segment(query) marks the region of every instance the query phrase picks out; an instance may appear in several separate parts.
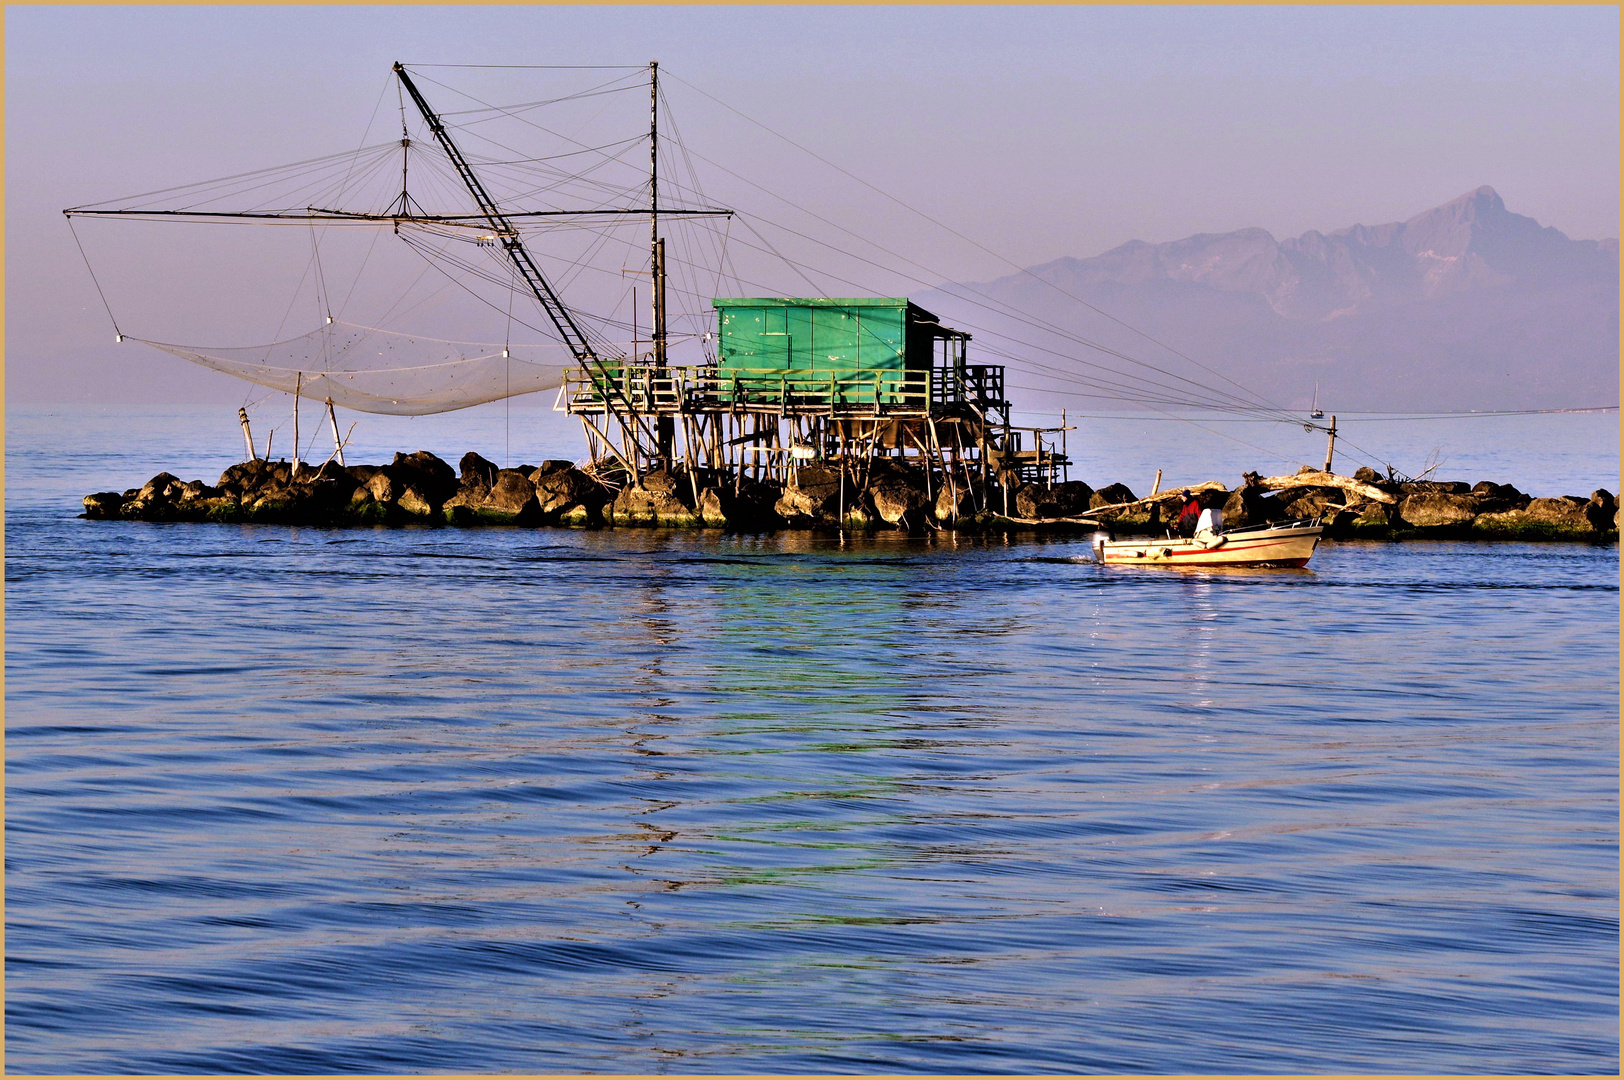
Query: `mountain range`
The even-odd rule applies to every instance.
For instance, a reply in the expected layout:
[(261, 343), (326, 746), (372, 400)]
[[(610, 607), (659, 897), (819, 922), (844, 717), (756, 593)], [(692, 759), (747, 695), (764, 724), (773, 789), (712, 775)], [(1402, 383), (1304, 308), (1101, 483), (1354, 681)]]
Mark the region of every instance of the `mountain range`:
[(978, 326), (977, 340), (1012, 357), (1012, 380), (1051, 393), (1068, 387), (1068, 380), (1030, 369), (1019, 357), (1064, 370), (1084, 370), (1060, 357), (1078, 357), (1129, 373), (1141, 369), (971, 303), (985, 298), (1089, 340), (1214, 386), (1223, 381), (1172, 355), (1173, 349), (1284, 406), (1305, 408), (1316, 390), (1321, 407), (1349, 411), (1408, 411), (1585, 407), (1618, 403), (1619, 265), (1617, 240), (1576, 240), (1508, 209), (1493, 188), (1485, 186), (1401, 222), (1308, 233), (1279, 241), (1261, 227), (1155, 244), (1135, 240), (1091, 258), (1061, 258), (991, 282), (947, 287), (919, 300), (952, 321)]

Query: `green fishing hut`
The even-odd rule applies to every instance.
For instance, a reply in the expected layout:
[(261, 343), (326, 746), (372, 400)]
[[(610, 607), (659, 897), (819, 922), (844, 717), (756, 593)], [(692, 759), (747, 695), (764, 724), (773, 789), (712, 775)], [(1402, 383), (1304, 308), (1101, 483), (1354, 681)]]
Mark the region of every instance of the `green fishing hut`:
[(966, 334), (942, 326), (938, 317), (905, 298), (718, 298), (711, 301), (718, 313), (717, 377), (723, 395), (754, 403), (777, 394), (798, 399), (790, 404), (824, 403), (830, 406), (879, 406), (928, 408), (932, 385), (931, 369), (963, 366)]

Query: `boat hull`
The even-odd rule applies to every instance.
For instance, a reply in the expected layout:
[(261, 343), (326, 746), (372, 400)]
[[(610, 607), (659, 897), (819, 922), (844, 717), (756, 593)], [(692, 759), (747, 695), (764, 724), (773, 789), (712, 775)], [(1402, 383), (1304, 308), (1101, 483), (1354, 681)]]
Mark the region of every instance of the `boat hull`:
[(1145, 565), (1213, 567), (1304, 567), (1316, 549), (1323, 527), (1314, 523), (1222, 533), (1222, 543), (1213, 545), (1211, 539), (1165, 539), (1147, 538), (1107, 541), (1099, 545), (1100, 561), (1108, 565)]

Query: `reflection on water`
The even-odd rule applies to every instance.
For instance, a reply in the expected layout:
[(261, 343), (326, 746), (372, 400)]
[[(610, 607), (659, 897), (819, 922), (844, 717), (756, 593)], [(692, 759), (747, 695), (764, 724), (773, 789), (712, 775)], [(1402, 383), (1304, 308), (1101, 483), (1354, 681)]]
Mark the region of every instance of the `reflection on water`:
[(7, 1050), (13, 1071), (538, 1072), (1617, 1071), (1617, 559), (1615, 550), (1565, 545), (1325, 544), (1307, 571), (1173, 573), (1093, 565), (1084, 542), (489, 531), (351, 532), (79, 522), (42, 495), (7, 510)]

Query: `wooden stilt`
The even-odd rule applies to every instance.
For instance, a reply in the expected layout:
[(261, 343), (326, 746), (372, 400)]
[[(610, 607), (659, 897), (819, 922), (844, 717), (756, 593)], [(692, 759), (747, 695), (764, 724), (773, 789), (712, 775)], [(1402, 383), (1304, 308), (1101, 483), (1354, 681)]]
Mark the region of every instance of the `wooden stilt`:
[(299, 434), (299, 399), (302, 386), (302, 372), (297, 372), (293, 408), (293, 456), (290, 471), (290, 477), (297, 478), (300, 469), (299, 454), (300, 443)]
[(1063, 406), (1061, 413), (1061, 452), (1062, 458), (1066, 459), (1062, 467), (1064, 482), (1069, 482), (1069, 455), (1067, 449), (1067, 433), (1066, 410)]
[(628, 472), (634, 480), (637, 476), (637, 472), (614, 447), (612, 442), (597, 428), (585, 414), (581, 414), (582, 423), (601, 438), (609, 451), (621, 464)]
[(932, 469), (930, 457), (923, 442), (913, 430), (909, 429), (906, 433), (920, 451), (922, 467), (925, 475), (927, 490), (927, 498), (934, 501), (931, 473)]
[(946, 463), (945, 456), (936, 426), (934, 418), (928, 418), (932, 444), (936, 447), (938, 459), (942, 465), (944, 477), (949, 493), (952, 504), (951, 517), (956, 523), (958, 501), (957, 497), (956, 486), (951, 467)]
[(343, 451), (343, 442), (338, 430), (333, 402), (329, 396), (325, 402), (335, 443), (335, 455), (340, 467), (346, 467)]

